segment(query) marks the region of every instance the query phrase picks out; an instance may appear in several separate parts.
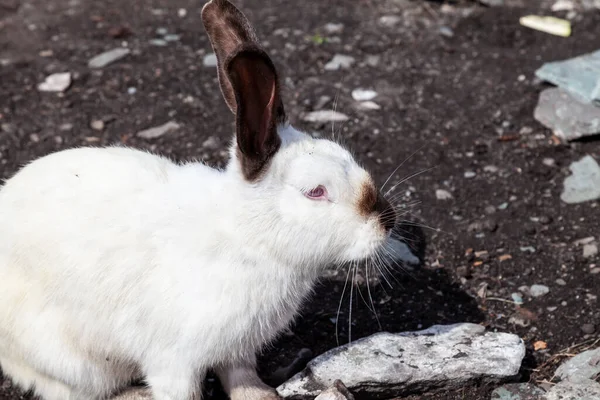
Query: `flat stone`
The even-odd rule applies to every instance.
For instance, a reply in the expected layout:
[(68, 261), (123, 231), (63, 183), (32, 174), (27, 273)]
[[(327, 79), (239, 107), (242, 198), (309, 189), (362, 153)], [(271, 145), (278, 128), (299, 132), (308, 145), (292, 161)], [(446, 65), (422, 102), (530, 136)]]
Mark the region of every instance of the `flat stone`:
[(587, 155), (578, 161), (572, 163), (569, 168), (573, 173), (564, 180), (564, 189), (561, 195), (561, 200), (569, 204), (573, 204), (600, 199), (600, 167), (596, 161), (591, 156)]
[(167, 41), (163, 39), (151, 39), (150, 41), (149, 39), (149, 44), (159, 47), (163, 47), (168, 45)]
[(44, 82), (40, 83), (38, 86), (38, 90), (44, 92), (64, 92), (71, 84), (72, 80), (70, 71), (63, 73), (58, 73), (52, 74), (46, 77)]
[(546, 393), (544, 390), (530, 383), (519, 383), (517, 384), (508, 384), (500, 387), (494, 390), (491, 395), (491, 400), (540, 400), (541, 396)]
[(329, 34), (337, 34), (341, 33), (344, 29), (344, 24), (340, 23), (327, 23), (324, 27), (325, 32)]
[(331, 110), (319, 110), (308, 113), (304, 116), (303, 120), (309, 122), (340, 122), (348, 120), (349, 118), (348, 116), (342, 113)]
[(570, 141), (593, 135), (600, 133), (600, 107), (581, 101), (579, 98), (560, 88), (550, 88), (543, 91), (540, 95), (538, 103), (534, 112), (535, 119), (550, 129), (559, 137), (565, 140)]
[(583, 101), (600, 103), (600, 50), (566, 60), (551, 62), (545, 64), (534, 73), (538, 78), (552, 83), (580, 97)]
[(324, 70), (331, 71), (350, 68), (355, 62), (355, 58), (351, 56), (340, 54), (335, 54), (331, 60), (326, 64), (325, 63)]
[(486, 332), (484, 326), (468, 323), (442, 326), (437, 325), (423, 331), (400, 333), (380, 333), (331, 350), (309, 362), (306, 369), (276, 389), (281, 397), (293, 399), (306, 399), (315, 397), (339, 379), (357, 396), (367, 396), (374, 399), (392, 396), (399, 397), (410, 393), (437, 388), (445, 389), (463, 387), (468, 381), (496, 382), (511, 378), (518, 374), (525, 351), (524, 342), (514, 334)]
[(146, 139), (153, 139), (158, 138), (166, 134), (175, 130), (179, 129), (180, 125), (174, 121), (170, 121), (165, 124), (140, 131), (135, 135), (139, 137)]
[(562, 363), (554, 374), (562, 380), (567, 380), (576, 381), (580, 379), (592, 379), (598, 374), (600, 374), (600, 348), (596, 348), (596, 349), (583, 352)]
[(575, 382), (569, 381), (563, 381), (551, 388), (543, 399), (546, 400), (596, 400), (600, 399), (600, 384), (592, 380), (588, 379)]
[(93, 68), (102, 68), (123, 58), (130, 54), (130, 49), (126, 48), (116, 48), (100, 54), (96, 56), (89, 60), (88, 67)]
[(380, 110), (381, 108), (382, 107), (378, 104), (372, 101), (365, 101), (358, 103), (358, 109), (367, 111), (376, 110)]

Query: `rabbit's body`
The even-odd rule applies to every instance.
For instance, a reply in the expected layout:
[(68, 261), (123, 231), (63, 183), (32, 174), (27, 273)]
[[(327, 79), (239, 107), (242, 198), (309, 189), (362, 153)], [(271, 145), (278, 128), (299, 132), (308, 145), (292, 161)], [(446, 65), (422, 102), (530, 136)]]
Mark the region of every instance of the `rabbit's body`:
[(228, 0), (212, 0), (204, 7), (201, 15), (217, 57), (219, 83), (228, 106), (236, 115), (236, 140), (232, 143), (230, 160), (225, 171), (217, 171), (199, 163), (175, 164), (164, 158), (126, 147), (69, 149), (31, 162), (0, 188), (0, 368), (24, 388), (32, 388), (45, 400), (102, 400), (123, 389), (134, 379), (145, 379), (154, 400), (197, 400), (205, 372), (213, 368), (232, 400), (274, 400), (278, 396), (255, 375), (255, 353), (289, 324), (325, 264), (355, 261), (374, 256), (383, 245), (393, 225), (395, 213), (376, 188), (371, 177), (346, 150), (332, 141), (314, 138), (291, 127), (285, 115), (276, 70), (268, 55), (262, 50), (246, 18)]
[(316, 277), (300, 266), (286, 265), (259, 242), (253, 243), (255, 225), (247, 204), (235, 201), (248, 196), (235, 193), (244, 189), (229, 171), (220, 172), (200, 164), (176, 165), (165, 159), (132, 149), (111, 148), (106, 149), (75, 149), (47, 156), (27, 166), (0, 191), (0, 273), (1, 279), (0, 306), (0, 365), (24, 364), (49, 377), (70, 377), (67, 383), (75, 387), (93, 387), (96, 395), (109, 393), (134, 378), (147, 374), (158, 363), (194, 363), (189, 366), (200, 371), (219, 364), (250, 356), (288, 324)]

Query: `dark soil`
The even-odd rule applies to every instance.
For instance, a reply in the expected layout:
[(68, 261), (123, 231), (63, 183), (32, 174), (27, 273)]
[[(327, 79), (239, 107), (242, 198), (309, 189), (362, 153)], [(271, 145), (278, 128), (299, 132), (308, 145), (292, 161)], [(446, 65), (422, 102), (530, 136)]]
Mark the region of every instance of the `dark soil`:
[[(559, 200), (569, 164), (588, 154), (600, 159), (600, 140), (562, 144), (532, 117), (539, 93), (546, 85), (535, 80), (533, 72), (545, 62), (567, 58), (600, 48), (600, 12), (579, 13), (571, 38), (560, 38), (521, 27), (517, 18), (539, 10), (537, 1), (527, 1), (530, 8), (484, 8), (467, 1), (444, 6), (438, 2), (374, 1), (370, 0), (284, 1), (238, 0), (238, 4), (257, 27), (284, 80), (287, 112), (298, 127), (330, 136), (332, 124), (314, 125), (301, 122), (302, 113), (313, 109), (321, 95), (336, 99), (336, 109), (353, 117), (333, 130), (382, 183), (401, 161), (416, 152), (393, 177), (391, 185), (415, 174), (396, 189), (398, 207), (405, 206), (407, 219), (421, 225), (426, 238), (422, 268), (411, 272), (396, 267), (387, 279), (371, 279), (370, 291), (378, 314), (369, 311), (365, 281), (357, 278), (349, 324), (349, 291), (345, 293), (339, 318), (337, 314), (346, 274), (322, 283), (294, 326), (261, 357), (261, 371), (268, 381), (271, 371), (290, 362), (303, 347), (317, 355), (338, 345), (382, 330), (396, 332), (466, 321), (484, 324), (488, 329), (517, 333), (529, 347), (519, 380), (537, 382), (550, 379), (564, 348), (575, 354), (600, 336), (598, 305), (600, 274), (590, 273), (598, 258), (584, 259), (576, 239), (600, 235), (599, 201), (570, 206)], [(120, 1), (116, 0), (0, 0), (0, 177), (7, 178), (25, 162), (54, 151), (75, 146), (120, 143), (153, 150), (180, 159), (201, 158), (214, 165), (223, 165), (233, 120), (220, 95), (214, 69), (202, 66), (202, 57), (211, 50), (198, 15), (203, 1), (181, 0)], [(487, 399), (494, 385), (473, 385), (458, 391), (417, 395), (409, 399)], [(119, 46), (125, 40), (134, 53), (102, 70), (89, 70), (86, 62), (96, 54)], [(66, 71), (74, 73), (74, 83), (64, 94), (40, 93), (36, 87), (48, 74)], [(379, 94), (375, 100), (383, 109), (376, 111), (359, 111), (349, 92), (358, 87), (374, 88)], [(181, 123), (182, 129), (151, 141), (135, 137), (136, 132), (171, 120)], [(551, 292), (540, 298), (525, 297), (521, 307), (510, 302), (512, 292), (533, 284), (546, 284)], [(350, 70), (323, 71), (322, 67), (335, 53), (350, 54), (358, 61)], [(159, 27), (182, 37), (162, 48), (149, 45)], [(6, 380), (0, 388), (0, 400), (21, 398)], [(378, 23), (382, 15), (399, 15), (403, 19), (391, 28)], [(343, 33), (328, 34), (323, 28), (328, 23), (344, 23)], [(435, 191), (442, 188), (452, 193), (453, 200), (437, 201)], [(454, 37), (441, 36), (438, 29), (441, 25), (453, 27)], [(595, 324), (595, 334), (583, 333), (583, 324)], [(547, 342), (547, 350), (533, 350), (535, 341)], [(102, 131), (90, 128), (96, 119), (105, 122)], [(467, 180), (464, 172), (475, 171), (476, 176)], [(181, 8), (188, 10), (185, 18), (177, 15)]]

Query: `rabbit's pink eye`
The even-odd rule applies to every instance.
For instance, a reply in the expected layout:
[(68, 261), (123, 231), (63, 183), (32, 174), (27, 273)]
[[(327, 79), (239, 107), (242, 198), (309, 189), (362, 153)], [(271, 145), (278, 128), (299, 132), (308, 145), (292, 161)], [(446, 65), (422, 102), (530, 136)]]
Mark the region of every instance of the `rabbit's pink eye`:
[(326, 190), (323, 186), (319, 185), (319, 186), (315, 188), (305, 192), (305, 196), (311, 199), (325, 199), (326, 197)]

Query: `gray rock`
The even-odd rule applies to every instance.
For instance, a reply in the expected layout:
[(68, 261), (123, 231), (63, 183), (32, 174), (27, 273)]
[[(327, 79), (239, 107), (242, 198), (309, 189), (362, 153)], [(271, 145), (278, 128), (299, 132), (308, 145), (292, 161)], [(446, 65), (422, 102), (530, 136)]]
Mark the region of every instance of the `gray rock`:
[(372, 110), (380, 110), (381, 108), (382, 107), (378, 104), (372, 101), (365, 101), (358, 103), (358, 106), (357, 106), (359, 110), (369, 111)]
[(464, 173), (464, 177), (468, 179), (474, 178), (476, 175), (477, 174), (473, 171), (467, 171)]
[(306, 399), (314, 397), (333, 384), (337, 379), (341, 379), (355, 395), (380, 398), (392, 395), (396, 397), (415, 391), (434, 388), (452, 388), (461, 387), (470, 381), (500, 381), (517, 376), (525, 351), (524, 343), (518, 336), (511, 334), (486, 332), (483, 326), (466, 323), (443, 326), (436, 326), (420, 331), (394, 334), (380, 333), (332, 350), (312, 360), (304, 370), (276, 389), (280, 396), (293, 399)]
[(598, 247), (596, 244), (592, 243), (591, 244), (587, 244), (583, 246), (583, 257), (586, 258), (590, 258), (595, 257), (598, 253)]
[(454, 31), (449, 27), (445, 26), (441, 26), (438, 30), (438, 31), (440, 34), (440, 35), (451, 38), (454, 37)]
[(333, 386), (327, 389), (317, 396), (314, 400), (354, 400), (354, 397), (346, 387), (340, 380), (336, 380), (333, 385)]
[(537, 284), (535, 284), (531, 286), (529, 290), (529, 294), (533, 297), (540, 297), (545, 295), (549, 293), (550, 290), (548, 286)]
[(330, 71), (350, 68), (355, 62), (355, 58), (351, 56), (340, 54), (335, 54), (333, 57), (324, 67), (325, 70)]
[(421, 264), (419, 258), (413, 254), (408, 245), (402, 241), (394, 238), (391, 238), (386, 241), (385, 246), (385, 254), (387, 255), (386, 259), (391, 262), (411, 265), (414, 266)]
[(554, 374), (562, 380), (567, 380), (576, 381), (582, 379), (591, 379), (600, 373), (600, 348), (596, 348), (596, 349), (583, 352), (568, 360), (561, 364)]
[(168, 133), (180, 128), (179, 124), (173, 121), (170, 121), (165, 124), (140, 131), (135, 135), (139, 137), (146, 139), (153, 139), (158, 138)]
[(559, 137), (565, 140), (570, 141), (600, 133), (600, 107), (582, 101), (565, 90), (558, 88), (550, 88), (543, 91), (540, 95), (538, 103), (534, 112), (534, 117), (545, 126), (552, 130)]
[(538, 78), (552, 83), (580, 97), (585, 101), (590, 102), (598, 102), (600, 105), (600, 50), (586, 54), (570, 59), (547, 63), (537, 70), (535, 74)]
[(500, 387), (494, 390), (491, 395), (491, 400), (540, 400), (541, 396), (545, 394), (546, 392), (540, 388), (530, 383), (520, 383), (516, 384), (508, 384)]
[(126, 48), (116, 48), (109, 51), (100, 54), (90, 59), (88, 63), (88, 67), (93, 68), (102, 68), (123, 58), (130, 54), (130, 49)]
[(346, 115), (332, 110), (318, 110), (320, 111), (315, 111), (308, 113), (304, 116), (303, 120), (309, 122), (339, 122), (348, 120), (350, 118)]
[(205, 55), (203, 59), (203, 66), (206, 67), (216, 67), (217, 65), (217, 59), (216, 54), (212, 53)]
[(572, 163), (569, 167), (573, 174), (567, 177), (564, 182), (564, 189), (561, 195), (561, 200), (567, 203), (572, 204), (580, 203), (593, 200), (600, 199), (600, 167), (596, 161), (589, 155), (584, 157), (580, 160)]
[(596, 400), (600, 399), (600, 384), (592, 380), (588, 379), (575, 382), (569, 381), (562, 381), (549, 390), (543, 400)]

